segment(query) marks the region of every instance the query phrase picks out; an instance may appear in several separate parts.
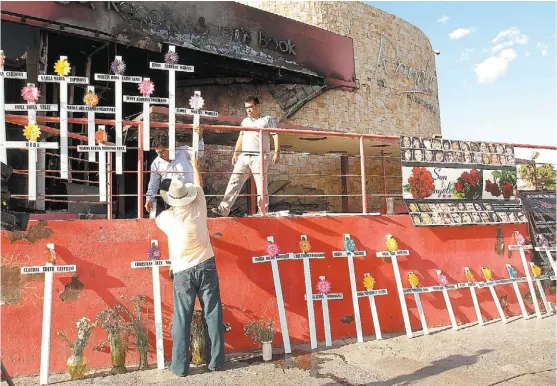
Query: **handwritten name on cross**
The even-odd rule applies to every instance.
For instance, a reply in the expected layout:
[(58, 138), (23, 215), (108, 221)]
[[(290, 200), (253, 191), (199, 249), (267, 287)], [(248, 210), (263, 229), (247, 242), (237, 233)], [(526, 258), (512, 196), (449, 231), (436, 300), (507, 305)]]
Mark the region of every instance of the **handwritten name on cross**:
[[(320, 293), (318, 294), (312, 294), (312, 296), (305, 295), (305, 301), (312, 301), (321, 300), (324, 325), (325, 337), (326, 343), (326, 347), (332, 347), (332, 339), (330, 325), (330, 317), (328, 305), (329, 300), (343, 300), (343, 293)], [(325, 276), (319, 276), (319, 282), (326, 282)], [(315, 326), (315, 319), (313, 322)]]
[[(132, 96), (124, 95), (124, 102), (129, 103), (143, 103), (143, 132), (142, 139), (138, 138), (138, 141), (143, 140), (143, 151), (150, 151), (150, 105), (154, 104), (169, 105), (169, 98), (162, 98), (146, 96)], [(151, 78), (143, 78), (143, 82), (149, 82)]]
[[(6, 143), (5, 110), (5, 78), (12, 79), (27, 79), (27, 73), (25, 72), (4, 71), (4, 51), (0, 49), (0, 57), (2, 57), (0, 64), (0, 144)], [(0, 147), (0, 162), (7, 164), (7, 156), (6, 147)]]
[(530, 269), (525, 255), (525, 250), (532, 250), (533, 248), (531, 244), (524, 245), (519, 244), (515, 245), (508, 245), (509, 250), (519, 250), (524, 271), (525, 272), (530, 292), (534, 306), (537, 318), (539, 319), (542, 317), (541, 314), (535, 289), (534, 288), (533, 281), (530, 273)]
[[(112, 114), (116, 113), (115, 107), (103, 106), (72, 105), (67, 106), (69, 112), (82, 113), (87, 113), (88, 121), (88, 146), (95, 146), (95, 113)], [(95, 152), (90, 152), (87, 159), (91, 162), (95, 161)], [(86, 93), (94, 93), (94, 86), (88, 86)]]
[[(405, 326), (406, 334), (408, 338), (413, 338), (410, 322), (406, 301), (403, 291), (403, 286), (400, 273), (397, 256), (408, 256), (410, 255), (408, 250), (396, 250), (394, 251), (381, 251), (376, 253), (376, 258), (384, 258), (389, 257), (391, 258), (399, 300)], [(389, 238), (390, 235), (386, 236)]]
[[(382, 334), (377, 311), (375, 300), (375, 296), (387, 295), (388, 293), (387, 289), (378, 289), (376, 290), (369, 290), (356, 292), (358, 297), (368, 297), (371, 311), (373, 324), (376, 337), (377, 341), (382, 339)], [(364, 273), (364, 279), (370, 277), (370, 273)]]
[[(43, 75), (38, 75), (38, 82), (54, 83), (58, 83), (60, 88), (60, 170), (62, 179), (69, 179), (69, 167), (68, 144), (68, 111), (67, 107), (68, 93), (68, 84), (72, 83), (79, 84), (89, 84), (89, 79), (85, 77), (69, 76)], [(67, 60), (67, 56), (60, 56), (60, 60), (63, 61)]]
[(48, 377), (50, 350), (51, 320), (52, 308), (52, 300), (53, 278), (54, 273), (65, 273), (76, 272), (76, 265), (54, 265), (55, 251), (55, 244), (47, 244), (47, 248), (51, 257), (53, 257), (52, 261), (46, 262), (45, 266), (33, 266), (21, 267), (21, 274), (45, 274), (44, 285), (43, 310), (42, 329), (41, 351), (40, 368), (40, 385), (48, 385)]
[[(116, 155), (121, 154), (126, 151), (126, 146), (108, 146), (101, 144), (92, 146), (78, 145), (77, 149), (79, 153), (80, 152), (98, 152), (98, 160), (99, 182), (99, 202), (107, 202), (107, 169), (106, 152), (115, 152)], [(98, 127), (99, 131), (105, 131), (105, 125), (99, 125)]]
[(152, 276), (155, 322), (156, 342), (157, 362), (158, 369), (164, 369), (164, 354), (163, 333), (162, 314), (160, 288), (160, 267), (167, 267), (171, 266), (171, 260), (161, 260), (157, 259), (157, 255), (160, 259), (160, 251), (157, 240), (151, 240), (151, 244), (149, 256), (150, 260), (144, 261), (131, 261), (131, 268), (152, 268)]
[[(175, 104), (176, 76), (176, 71), (185, 72), (194, 72), (194, 66), (181, 65), (176, 63), (162, 63), (150, 62), (150, 69), (168, 70), (169, 78), (169, 156), (170, 160), (175, 160), (175, 154), (176, 143), (175, 132), (175, 126), (176, 122), (175, 118), (176, 108)], [(176, 53), (175, 46), (171, 45), (169, 47), (169, 52)], [(194, 140), (194, 150), (195, 148), (195, 142)]]
[[(28, 201), (35, 201), (37, 198), (37, 164), (38, 158), (37, 153), (37, 149), (41, 148), (48, 149), (58, 149), (58, 143), (52, 142), (38, 142), (35, 140), (29, 140), (27, 141), (3, 141), (0, 145), (4, 151), (9, 148), (26, 149), (28, 150)], [(36, 104), (33, 102), (28, 102), (25, 104), (5, 104), (5, 111), (28, 111), (28, 125), (36, 124), (36, 111), (58, 111), (58, 105), (50, 104)], [(27, 84), (28, 87), (34, 87), (34, 84)]]
[[(277, 305), (281, 326), (281, 330), (283, 341), (283, 345), (285, 354), (291, 354), (291, 347), (286, 316), (279, 270), (278, 265), (278, 260), (290, 259), (292, 254), (288, 253), (286, 254), (282, 254), (258, 256), (252, 258), (253, 263), (271, 262), (272, 271), (275, 290), (277, 301)], [(267, 238), (269, 245), (274, 245), (274, 239), (272, 235)]]
[(350, 234), (344, 234), (344, 241), (345, 251), (333, 251), (333, 257), (347, 257), (347, 261), (349, 270), (349, 277), (351, 288), (352, 300), (354, 312), (357, 336), (357, 343), (363, 343), (363, 336), (361, 324), (361, 319), (358, 300), (356, 283), (355, 281), (354, 256), (361, 257), (366, 257), (366, 251), (357, 251), (355, 248), (355, 242), (351, 239)]
[[(115, 120), (116, 146), (123, 146), (122, 110), (122, 82), (131, 83), (140, 83), (143, 77), (137, 76), (111, 75), (109, 74), (95, 74), (95, 81), (103, 81), (114, 82), (115, 86)], [(121, 153), (116, 153), (116, 174), (123, 174), (123, 157)], [(115, 56), (115, 61), (122, 62), (122, 56)]]
[[(201, 91), (195, 91), (194, 96), (190, 98), (190, 109), (184, 108), (177, 108), (176, 113), (191, 115), (193, 115), (193, 125), (197, 127), (200, 123), (200, 116), (214, 117), (218, 117), (218, 112), (212, 111), (201, 110), (204, 104), (204, 100), (201, 96)], [(194, 153), (197, 156), (199, 149), (199, 135), (194, 130), (193, 135), (193, 141), (192, 145)]]

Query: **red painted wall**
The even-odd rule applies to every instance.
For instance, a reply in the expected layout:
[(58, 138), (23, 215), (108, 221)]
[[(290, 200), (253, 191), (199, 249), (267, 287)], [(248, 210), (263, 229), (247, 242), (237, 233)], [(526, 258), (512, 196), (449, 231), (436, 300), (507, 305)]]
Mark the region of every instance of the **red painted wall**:
[[(376, 280), (376, 288), (387, 288), (390, 294), (376, 298), (382, 332), (402, 332), (404, 327), (391, 265), (374, 256), (376, 251), (385, 250), (385, 234), (392, 234), (398, 239), (400, 249), (410, 249), (410, 256), (399, 258), (403, 283), (407, 287), (406, 274), (409, 270), (417, 271), (422, 286), (437, 285), (435, 270), (442, 269), (452, 283), (465, 281), (463, 267), (470, 266), (477, 278), (481, 278), (480, 266), (485, 265), (491, 267), (495, 278), (507, 278), (505, 264), (510, 262), (523, 277), (523, 270), (518, 250), (509, 257), (507, 247), (503, 256), (495, 254), (496, 226), (473, 226), (449, 228), (417, 228), (412, 226), (408, 216), (377, 217), (371, 216), (332, 217), (318, 218), (284, 218), (210, 219), (209, 226), (216, 255), (225, 319), (232, 327), (232, 331), (226, 334), (226, 351), (236, 351), (255, 348), (250, 340), (243, 336), (243, 324), (250, 319), (261, 316), (274, 319), (279, 324), (270, 263), (252, 264), (252, 257), (266, 254), (266, 236), (273, 235), (282, 252), (298, 252), (300, 234), (307, 234), (314, 252), (326, 251), (326, 259), (311, 260), (311, 274), (314, 288), (319, 275), (325, 275), (332, 285), (334, 292), (344, 292), (344, 300), (329, 301), (332, 339), (355, 336), (355, 324), (342, 322), (341, 317), (353, 315), (347, 262), (345, 258), (332, 258), (332, 250), (342, 250), (343, 233), (350, 233), (357, 243), (357, 248), (367, 250), (368, 258), (355, 258), (355, 272), (359, 290), (363, 290), (363, 274), (369, 272)], [(151, 274), (149, 269), (130, 269), (130, 261), (145, 260), (150, 239), (159, 239), (163, 252), (167, 256), (166, 239), (151, 220), (94, 220), (90, 221), (51, 221), (42, 226), (35, 223), (28, 232), (11, 235), (3, 232), (2, 247), (2, 298), (5, 303), (2, 307), (2, 360), (12, 375), (38, 374), (40, 355), (43, 285), (42, 275), (38, 277), (17, 274), (20, 265), (43, 265), (45, 244), (54, 242), (58, 256), (57, 264), (77, 264), (77, 277), (85, 286), (73, 300), (64, 289), (71, 281), (72, 274), (55, 274), (54, 284), (50, 370), (56, 372), (65, 371), (65, 361), (71, 352), (55, 334), (61, 330), (72, 340), (75, 335), (75, 322), (84, 315), (93, 320), (97, 312), (106, 306), (120, 303), (131, 309), (131, 295), (145, 294), (152, 306)], [(302, 261), (280, 261), (279, 266), (292, 344), (310, 341), (305, 299)], [(428, 326), (449, 325), (449, 319), (441, 292), (421, 295)], [(161, 271), (162, 301), (166, 359), (170, 359), (171, 343), (168, 326), (172, 316), (172, 282), (164, 267)], [(449, 291), (458, 323), (476, 321), (469, 289)], [(90, 368), (105, 368), (110, 366), (110, 354), (93, 351), (91, 346), (107, 338), (100, 326), (95, 331), (85, 352)], [(488, 289), (477, 289), (484, 318), (492, 319), (498, 315)], [(507, 295), (511, 314), (521, 313), (511, 285), (496, 286), (497, 295)], [(373, 333), (369, 302), (365, 299), (359, 302), (364, 334)], [(516, 230), (527, 236), (527, 227), (523, 225), (502, 226), (506, 245), (513, 243), (511, 231)], [(314, 302), (318, 340), (324, 341), (323, 324), (320, 303)], [(412, 295), (406, 297), (413, 328), (421, 329)], [(151, 305), (148, 316), (151, 344), (154, 348), (153, 310)], [(137, 353), (130, 352), (127, 365), (138, 364)], [(282, 345), (281, 334), (277, 334), (273, 343), (277, 346)], [(150, 352), (150, 363), (156, 362), (155, 353)], [(527, 284), (519, 284), (522, 293), (526, 292)]]

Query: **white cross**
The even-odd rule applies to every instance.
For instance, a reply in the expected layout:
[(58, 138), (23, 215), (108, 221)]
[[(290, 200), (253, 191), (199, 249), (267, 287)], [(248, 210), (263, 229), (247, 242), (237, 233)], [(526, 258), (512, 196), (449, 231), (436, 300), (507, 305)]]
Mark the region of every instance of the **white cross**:
[[(113, 114), (117, 113), (115, 107), (96, 106), (78, 105), (68, 105), (67, 108), (69, 112), (73, 112), (82, 113), (87, 112), (88, 116), (88, 146), (95, 146), (95, 113)], [(95, 162), (95, 153), (90, 151), (88, 160), (91, 162)], [(86, 93), (94, 93), (94, 86), (88, 86)]]
[[(46, 262), (45, 266), (33, 266), (21, 267), (21, 274), (45, 274), (44, 287), (43, 308), (42, 331), (41, 351), (40, 374), (40, 385), (48, 385), (48, 380), (49, 361), (50, 349), (51, 319), (52, 309), (52, 299), (53, 277), (53, 273), (61, 273), (76, 272), (76, 265), (55, 265), (50, 262)], [(55, 248), (54, 244), (47, 244), (47, 248), (49, 249), (51, 254), (55, 256)]]
[(529, 316), (525, 308), (522, 296), (519, 289), (517, 280), (518, 278), (516, 277), (517, 273), (515, 269), (510, 265), (512, 264), (506, 264), (507, 273), (508, 273), (510, 279), (514, 279), (512, 283), (515, 294), (524, 319), (529, 319)]
[[(422, 327), (424, 335), (428, 335), (429, 333), (428, 327), (426, 322), (425, 315), (420, 297), (420, 293), (427, 292), (434, 292), (433, 287), (415, 287), (412, 284), (412, 288), (407, 289), (403, 289), (403, 293), (413, 293), (418, 312)], [(416, 273), (410, 271), (408, 275)]]
[[(4, 67), (3, 64), (0, 68), (0, 144), (4, 144), (6, 141), (5, 114), (5, 101), (4, 80), (5, 78), (14, 79), (27, 79), (27, 73), (25, 72), (4, 71)], [(7, 156), (6, 147), (0, 147), (0, 162), (7, 164)], [(4, 55), (4, 51), (0, 49), (0, 55)]]
[[(163, 327), (162, 322), (161, 297), (160, 292), (160, 267), (166, 267), (171, 266), (171, 260), (148, 260), (146, 261), (135, 261), (131, 262), (131, 268), (152, 268), (153, 298), (154, 302), (155, 324), (156, 339), (157, 361), (157, 367), (161, 370), (165, 368), (164, 361)], [(151, 240), (151, 247), (158, 247), (158, 240)]]
[(413, 338), (407, 306), (405, 298), (403, 291), (403, 285), (401, 279), (400, 272), (398, 264), (397, 256), (409, 256), (409, 250), (397, 250), (395, 251), (381, 251), (376, 253), (376, 257), (381, 258), (390, 257), (392, 262), (396, 285), (402, 312), (407, 338)]
[[(200, 116), (214, 117), (218, 117), (218, 112), (214, 111), (200, 110), (203, 106), (204, 102), (200, 91), (195, 91), (193, 96), (190, 100), (190, 109), (186, 108), (177, 108), (176, 113), (191, 115), (193, 115), (193, 125), (197, 127), (200, 123)], [(194, 130), (193, 135), (193, 141), (192, 145), (194, 153), (196, 157), (199, 149), (199, 135)]]
[(554, 275), (557, 275), (557, 264), (556, 260), (554, 260), (551, 254), (551, 252), (557, 252), (557, 247), (536, 247), (535, 250), (541, 252), (546, 252), (546, 255), (550, 263), (553, 270)]
[[(176, 87), (175, 76), (175, 71), (188, 72), (194, 72), (194, 67), (185, 65), (150, 62), (150, 68), (153, 69), (166, 70), (169, 74), (169, 156), (170, 160), (175, 160), (175, 154), (176, 140), (175, 135), (175, 91)], [(171, 45), (169, 47), (169, 52), (175, 52), (175, 46)]]
[[(305, 295), (306, 301), (312, 301), (308, 299), (319, 300), (321, 300), (324, 325), (325, 337), (326, 343), (326, 347), (332, 347), (332, 339), (330, 325), (330, 318), (328, 304), (329, 300), (343, 300), (343, 293), (327, 293), (325, 294), (312, 294), (312, 296)], [(325, 276), (319, 276), (319, 281), (325, 281)], [(313, 322), (315, 326), (315, 321), (313, 321)]]
[[(442, 285), (442, 291), (446, 306), (452, 326), (453, 331), (454, 330), (458, 330), (458, 326), (453, 310), (449, 295), (448, 294), (448, 289), (457, 289), (459, 285)], [(438, 277), (442, 274), (442, 270), (436, 270)]]
[[(77, 148), (78, 152), (98, 152), (98, 156), (99, 160), (98, 162), (99, 180), (99, 202), (107, 202), (107, 181), (106, 158), (106, 152), (115, 152), (117, 156), (123, 154), (121, 153), (126, 152), (126, 146), (106, 146), (102, 144), (98, 145), (90, 146), (80, 145), (79, 144)], [(101, 131), (105, 131), (105, 125), (99, 125), (98, 128)]]
[[(291, 347), (286, 316), (279, 270), (278, 267), (278, 260), (280, 260), (292, 258), (290, 253), (285, 254), (279, 254), (276, 256), (272, 256), (268, 255), (253, 257), (253, 263), (271, 262), (275, 290), (277, 301), (278, 312), (281, 325), (281, 330), (283, 341), (283, 345), (285, 354), (291, 354)], [(269, 243), (274, 243), (273, 235), (266, 238)]]
[(538, 319), (542, 318), (536, 294), (534, 288), (532, 279), (525, 255), (524, 250), (531, 250), (533, 249), (532, 245), (508, 245), (509, 250), (519, 250), (524, 271), (525, 272), (529, 288), (537, 317)]
[[(478, 286), (478, 282), (468, 282), (466, 283), (459, 283), (458, 286), (460, 288), (464, 288), (468, 287), (470, 290), (471, 295), (476, 315), (480, 326), (484, 326), (484, 324), (476, 293), (475, 291), (475, 287)], [(470, 274), (470, 270), (469, 267), (464, 267), (464, 269), (466, 277)]]
[[(110, 81), (115, 83), (115, 118), (116, 146), (123, 146), (122, 112), (122, 82), (133, 83), (141, 83), (142, 78), (138, 76), (128, 76), (104, 74), (95, 74), (95, 80), (100, 81)], [(116, 174), (123, 174), (123, 157), (121, 153), (116, 153)], [(115, 60), (122, 61), (122, 56), (115, 56)]]
[[(150, 104), (158, 104), (169, 105), (169, 98), (163, 98), (143, 96), (130, 96), (124, 95), (124, 102), (133, 103), (143, 103), (143, 139), (138, 138), (138, 141), (143, 140), (143, 151), (150, 151)], [(151, 78), (143, 78), (143, 81), (149, 81)]]
[[(387, 289), (379, 289), (375, 290), (369, 290), (356, 292), (358, 297), (368, 297), (371, 311), (373, 324), (376, 337), (377, 341), (382, 339), (382, 334), (377, 311), (375, 300), (375, 296), (385, 295), (389, 294), (388, 293)], [(365, 273), (364, 278), (371, 276), (369, 273)]]
[[(59, 83), (60, 89), (60, 163), (61, 179), (69, 179), (69, 167), (68, 144), (68, 117), (67, 100), (68, 96), (67, 89), (69, 83), (85, 84), (89, 84), (89, 79), (85, 77), (45, 75), (38, 75), (38, 81), (40, 82)], [(67, 60), (67, 56), (60, 56), (60, 60)]]
[[(537, 287), (543, 302), (546, 313), (547, 314), (551, 314), (552, 312), (551, 307), (550, 309), (549, 304), (545, 293), (541, 282), (544, 280), (549, 279), (548, 275), (542, 275), (538, 276), (534, 276), (534, 280), (536, 281)], [(530, 264), (531, 268), (533, 268), (535, 264), (531, 261)]]
[[(366, 251), (355, 251), (351, 252), (344, 250), (346, 251), (333, 251), (333, 257), (347, 257), (348, 266), (349, 270), (349, 277), (351, 288), (352, 299), (355, 316), (355, 321), (357, 336), (357, 342), (362, 344), (363, 340), (363, 336), (361, 324), (361, 319), (355, 279), (355, 274), (353, 256), (362, 257), (366, 257)], [(345, 241), (350, 239), (350, 234), (344, 234), (343, 240)]]
[[(28, 141), (5, 141), (0, 144), (4, 152), (8, 148), (28, 149), (28, 201), (35, 201), (37, 198), (36, 178), (37, 168), (37, 148), (54, 149), (58, 149), (58, 143), (52, 142), (39, 142), (30, 140)], [(5, 104), (5, 111), (28, 111), (28, 125), (36, 124), (36, 111), (57, 111), (58, 106), (53, 104), (36, 104), (33, 102), (29, 102), (25, 104)], [(34, 87), (34, 84), (27, 84), (28, 87)]]
[(483, 288), (488, 287), (490, 292), (492, 296), (492, 298), (496, 306), (498, 312), (503, 323), (507, 323), (508, 321), (501, 306), (499, 299), (494, 288), (498, 283), (492, 280), (488, 280), (486, 279), (483, 270), (481, 268), (482, 274), (486, 280), (485, 282), (478, 282), (478, 288)]

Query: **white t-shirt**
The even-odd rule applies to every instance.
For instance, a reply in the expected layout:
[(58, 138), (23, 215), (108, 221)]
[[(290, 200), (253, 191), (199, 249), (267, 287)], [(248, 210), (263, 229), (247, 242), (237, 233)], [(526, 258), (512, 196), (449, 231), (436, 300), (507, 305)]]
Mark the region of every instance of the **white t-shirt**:
[(197, 196), (195, 200), (185, 207), (173, 207), (161, 213), (156, 219), (157, 226), (167, 235), (168, 239), (169, 253), (173, 272), (177, 273), (193, 267), (214, 256), (214, 254), (211, 244), (207, 224), (207, 209), (205, 196), (201, 187), (197, 187)]
[[(242, 138), (242, 151), (243, 153), (247, 152), (259, 154), (259, 132), (253, 131), (242, 131), (240, 134)], [(272, 117), (268, 115), (260, 115), (258, 118), (254, 119), (247, 117), (243, 119), (241, 126), (246, 127), (269, 128), (276, 128), (277, 126), (276, 120)], [(270, 135), (277, 135), (274, 133), (263, 132), (263, 147), (264, 153), (270, 153)]]

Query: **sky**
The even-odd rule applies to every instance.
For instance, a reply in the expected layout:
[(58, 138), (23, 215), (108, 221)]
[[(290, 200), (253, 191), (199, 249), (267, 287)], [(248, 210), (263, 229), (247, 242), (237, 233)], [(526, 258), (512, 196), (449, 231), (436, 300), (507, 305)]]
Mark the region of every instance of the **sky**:
[(365, 3), (403, 19), (419, 28), (429, 39), (433, 48), (441, 52), (436, 59), (442, 134), (447, 139), (479, 140), (555, 146), (557, 142), (556, 23), (557, 13), (556, 2), (481, 2), (422, 2), (373, 1)]

